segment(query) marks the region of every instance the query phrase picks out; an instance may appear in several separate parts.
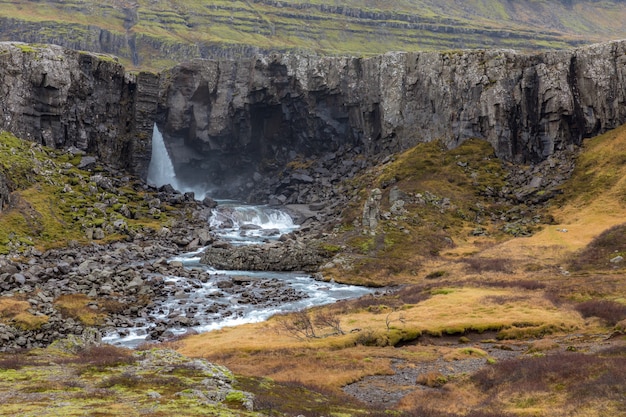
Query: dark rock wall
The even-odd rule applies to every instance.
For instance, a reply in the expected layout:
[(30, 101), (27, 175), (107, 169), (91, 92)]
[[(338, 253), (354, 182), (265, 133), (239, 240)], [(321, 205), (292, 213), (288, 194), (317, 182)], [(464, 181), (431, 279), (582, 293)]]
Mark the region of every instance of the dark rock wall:
[(55, 47), (34, 48), (23, 45), (0, 44), (0, 126), (16, 135), (56, 147), (74, 146), (98, 154), (104, 160), (143, 175), (149, 162), (151, 131), (154, 121), (160, 126), (182, 179), (203, 181), (225, 189), (234, 178), (250, 187), (263, 176), (273, 175), (296, 157), (355, 154), (375, 156), (403, 150), (419, 142), (440, 139), (450, 148), (473, 136), (488, 140), (501, 158), (519, 162), (539, 161), (586, 138), (626, 122), (626, 41), (595, 45), (577, 50), (527, 55), (508, 50), (460, 51), (441, 53), (391, 53), (371, 58), (329, 57), (275, 54), (240, 60), (197, 60), (174, 67), (158, 75), (143, 73), (129, 75), (114, 59)]
[[(490, 141), (500, 158), (520, 162), (536, 162), (626, 121), (626, 42), (613, 42), (570, 51), (527, 55), (508, 50), (458, 51), (443, 53), (390, 53), (368, 59), (275, 54), (247, 60), (198, 60), (178, 66), (162, 74), (159, 120), (168, 143), (179, 143), (188, 157), (177, 164), (191, 168), (191, 176), (217, 184), (223, 183), (223, 174), (264, 172), (284, 165), (299, 155), (307, 157), (352, 149), (355, 153), (370, 156), (400, 151), (423, 141), (442, 140), (449, 148), (475, 136)], [(172, 147), (171, 152), (175, 159), (178, 152)]]
[(111, 57), (69, 50), (57, 46), (35, 47), (24, 44), (0, 43), (0, 128), (11, 132), (17, 136), (56, 148), (68, 148), (73, 146), (98, 156), (104, 161), (121, 168), (142, 172), (145, 159), (149, 157), (151, 133), (158, 96), (158, 76), (148, 74), (128, 75), (122, 66)]
[(319, 153), (342, 145), (357, 146), (367, 153), (396, 152), (420, 142), (441, 139), (451, 148), (471, 137), (483, 138), (492, 143), (499, 156), (509, 160), (538, 161), (561, 149), (626, 121), (625, 100), (626, 42), (614, 42), (571, 51), (526, 55), (506, 50), (435, 53), (391, 53), (367, 59), (274, 54), (250, 60), (232, 61), (197, 61), (179, 66), (164, 74), (162, 105), (166, 134), (184, 137), (187, 143), (205, 151), (249, 153), (281, 159), (284, 150), (307, 154)]

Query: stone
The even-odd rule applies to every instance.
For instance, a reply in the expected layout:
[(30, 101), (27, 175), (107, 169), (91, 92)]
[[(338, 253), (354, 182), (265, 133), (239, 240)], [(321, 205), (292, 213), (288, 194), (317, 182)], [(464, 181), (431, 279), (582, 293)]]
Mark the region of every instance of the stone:
[(214, 208), (218, 205), (216, 201), (209, 197), (205, 197), (202, 201), (202, 205), (208, 208)]
[(370, 194), (367, 200), (364, 205), (362, 217), (362, 225), (364, 229), (364, 232), (374, 235), (378, 225), (378, 221), (380, 217), (380, 202), (382, 198), (382, 193), (380, 189), (376, 188), (371, 190)]
[(19, 285), (24, 285), (26, 282), (26, 276), (20, 273), (17, 273), (13, 275), (13, 279), (15, 283)]

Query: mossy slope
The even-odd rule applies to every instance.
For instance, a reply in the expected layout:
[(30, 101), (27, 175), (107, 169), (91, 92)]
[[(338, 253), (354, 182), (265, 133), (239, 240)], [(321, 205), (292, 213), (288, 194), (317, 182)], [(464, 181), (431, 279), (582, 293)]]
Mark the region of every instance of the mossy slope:
[[(17, 138), (4, 131), (0, 135), (0, 173), (6, 178), (8, 187), (11, 192), (9, 205), (0, 212), (0, 253), (21, 252), (33, 247), (41, 250), (56, 247), (66, 246), (69, 242), (84, 243), (89, 241), (89, 236), (111, 240), (120, 239), (144, 228), (155, 228), (167, 221), (166, 213), (151, 211), (148, 203), (151, 196), (142, 190), (141, 184), (130, 181), (118, 184), (108, 181), (101, 168), (95, 167), (92, 173), (75, 167), (81, 162), (81, 156), (55, 151)], [(92, 233), (97, 229), (103, 230), (101, 235)]]

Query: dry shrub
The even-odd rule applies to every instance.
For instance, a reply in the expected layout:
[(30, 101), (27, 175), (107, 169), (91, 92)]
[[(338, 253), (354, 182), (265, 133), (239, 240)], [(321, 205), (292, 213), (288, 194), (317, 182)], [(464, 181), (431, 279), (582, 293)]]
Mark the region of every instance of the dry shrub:
[(509, 288), (513, 287), (528, 290), (535, 290), (547, 288), (545, 284), (535, 280), (513, 279), (515, 280), (501, 281), (485, 281), (481, 282), (481, 284), (488, 287), (503, 288)]
[(11, 318), (29, 309), (30, 305), (27, 301), (19, 300), (12, 297), (2, 297), (0, 300), (0, 318)]
[(422, 288), (417, 287), (413, 286), (408, 286), (403, 288), (394, 294), (405, 304), (417, 304), (430, 298), (432, 294), (430, 291), (423, 291)]
[(448, 378), (444, 375), (439, 372), (433, 371), (427, 373), (418, 375), (416, 382), (417, 384), (426, 386), (432, 388), (438, 388), (442, 386), (448, 382)]
[(55, 308), (61, 312), (63, 316), (70, 317), (79, 321), (88, 326), (92, 326), (101, 324), (107, 315), (105, 313), (94, 311), (89, 305), (93, 300), (86, 295), (82, 294), (65, 294), (57, 298), (54, 303)]
[(620, 357), (592, 355), (577, 353), (565, 353), (531, 358), (503, 361), (482, 369), (473, 375), (471, 379), (482, 391), (494, 396), (507, 390), (514, 389), (517, 394), (532, 392), (550, 392), (555, 386), (559, 386), (563, 391), (568, 393), (569, 401), (579, 404), (584, 404), (599, 398), (610, 401), (614, 400), (621, 401), (626, 393), (626, 362)]
[(559, 348), (559, 344), (552, 340), (546, 339), (539, 339), (541, 340), (534, 341), (528, 349), (528, 353), (541, 352), (552, 350)]
[(368, 295), (355, 300), (352, 300), (349, 302), (350, 310), (355, 311), (361, 310), (374, 311), (378, 310), (382, 306), (393, 309), (401, 306), (401, 302), (396, 298), (388, 296), (382, 296)]
[[(471, 411), (467, 414), (459, 414), (436, 410), (420, 406), (409, 411), (404, 411), (397, 417), (513, 417), (515, 415), (501, 412), (496, 412), (496, 413), (483, 410), (475, 410)], [(389, 416), (389, 412), (381, 413), (379, 414), (368, 414), (368, 416), (382, 417), (383, 416)]]
[(116, 386), (132, 389), (158, 389), (161, 391), (167, 391), (172, 393), (190, 388), (190, 385), (186, 383), (180, 378), (173, 376), (168, 376), (153, 374), (143, 374), (139, 375), (131, 372), (125, 372), (120, 374), (111, 376), (101, 381), (98, 386), (100, 388), (112, 388)]
[(602, 350), (598, 353), (602, 356), (622, 356), (626, 357), (626, 345), (615, 345), (608, 348)]
[(21, 368), (25, 366), (33, 366), (34, 362), (32, 358), (28, 358), (25, 354), (13, 353), (0, 356), (0, 369), (11, 369), (16, 370)]
[(99, 345), (89, 347), (80, 351), (76, 360), (77, 363), (84, 364), (99, 368), (111, 367), (130, 364), (136, 361), (137, 359), (131, 350), (110, 345)]
[(470, 271), (475, 273), (494, 272), (504, 273), (508, 274), (513, 272), (509, 265), (511, 263), (507, 259), (499, 258), (469, 258), (462, 261), (466, 263)]
[(591, 241), (587, 246), (577, 253), (570, 263), (569, 269), (573, 271), (613, 268), (619, 266), (624, 267), (626, 263), (613, 264), (609, 261), (618, 254), (626, 252), (626, 223), (607, 229)]
[(593, 317), (597, 317), (606, 321), (610, 326), (614, 326), (622, 320), (626, 319), (626, 305), (617, 302), (606, 300), (590, 300), (576, 305), (575, 308), (584, 318)]

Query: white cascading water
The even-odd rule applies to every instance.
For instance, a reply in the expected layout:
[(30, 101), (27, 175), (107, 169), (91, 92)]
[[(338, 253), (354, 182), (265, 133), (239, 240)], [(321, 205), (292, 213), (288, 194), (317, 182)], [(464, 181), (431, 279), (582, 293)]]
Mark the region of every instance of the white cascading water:
[(249, 243), (257, 243), (259, 238), (276, 238), (283, 234), (290, 232), (300, 227), (293, 222), (293, 218), (285, 212), (277, 209), (261, 206), (254, 206), (223, 204), (212, 210), (211, 216), (209, 220), (209, 224), (212, 230), (223, 239), (242, 244)]
[(173, 164), (166, 148), (163, 137), (155, 123), (153, 130), (152, 145), (152, 155), (148, 170), (147, 183), (156, 187), (160, 187), (169, 183), (175, 190), (179, 188)]

